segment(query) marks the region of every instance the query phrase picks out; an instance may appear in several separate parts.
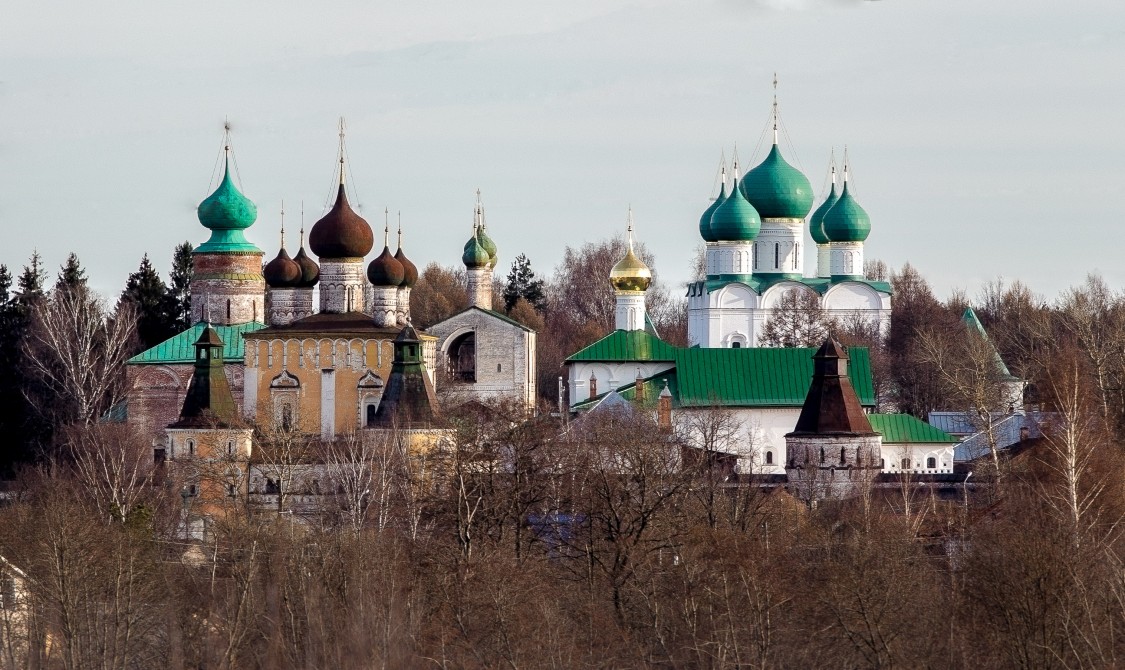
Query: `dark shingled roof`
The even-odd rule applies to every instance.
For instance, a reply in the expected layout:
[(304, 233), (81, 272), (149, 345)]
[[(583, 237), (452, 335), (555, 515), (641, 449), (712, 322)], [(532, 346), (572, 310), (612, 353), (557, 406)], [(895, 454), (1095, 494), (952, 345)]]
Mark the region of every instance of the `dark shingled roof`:
[(339, 187), (337, 198), (331, 210), (312, 227), (309, 234), (309, 247), (320, 259), (353, 258), (362, 258), (370, 252), (374, 243), (373, 233), (367, 221), (354, 212), (347, 201), (345, 187), (342, 182)]
[(195, 368), (178, 421), (168, 426), (172, 428), (226, 428), (240, 426), (241, 420), (224, 370), (223, 343), (215, 329), (206, 325), (195, 345), (196, 351)]
[(347, 313), (318, 313), (284, 325), (273, 326), (256, 331), (258, 338), (269, 338), (280, 334), (291, 335), (313, 335), (330, 334), (340, 336), (375, 337), (390, 339), (398, 335), (399, 329), (395, 327), (376, 327), (371, 316), (360, 312), (349, 312)]
[(830, 337), (815, 354), (813, 378), (795, 429), (790, 435), (871, 435), (875, 434), (847, 374), (848, 352), (837, 342)]
[(438, 406), (434, 389), (426, 373), (421, 352), (421, 344), (418, 334), (412, 326), (406, 325), (394, 340), (394, 356), (390, 376), (371, 427), (388, 429), (393, 428), (409, 429), (434, 427), (439, 419)]

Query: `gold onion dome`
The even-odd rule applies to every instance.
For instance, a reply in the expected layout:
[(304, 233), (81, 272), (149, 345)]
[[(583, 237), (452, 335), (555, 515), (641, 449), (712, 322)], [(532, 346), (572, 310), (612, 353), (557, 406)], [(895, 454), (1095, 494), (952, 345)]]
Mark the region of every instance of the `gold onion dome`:
[(610, 283), (617, 291), (646, 291), (652, 281), (652, 270), (634, 253), (632, 234), (632, 216), (630, 211), (630, 223), (628, 229), (628, 248), (624, 257), (614, 265), (610, 273)]

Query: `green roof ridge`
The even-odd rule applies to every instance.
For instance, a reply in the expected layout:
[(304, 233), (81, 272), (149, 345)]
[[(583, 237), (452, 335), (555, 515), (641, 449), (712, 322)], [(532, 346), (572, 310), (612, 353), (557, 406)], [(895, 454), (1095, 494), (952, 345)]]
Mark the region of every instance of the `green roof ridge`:
[(884, 443), (896, 444), (901, 443), (937, 443), (950, 444), (960, 442), (957, 438), (909, 414), (873, 414), (867, 416), (874, 431), (882, 434)]
[[(168, 364), (195, 363), (195, 343), (203, 332), (206, 323), (201, 321), (172, 337), (130, 358), (126, 364)], [(223, 342), (223, 359), (229, 362), (240, 362), (244, 359), (245, 346), (242, 334), (264, 329), (267, 324), (256, 322), (233, 325), (211, 325)]]
[(674, 361), (677, 348), (642, 330), (615, 330), (599, 340), (571, 355), (566, 361), (615, 361), (619, 360), (644, 361)]

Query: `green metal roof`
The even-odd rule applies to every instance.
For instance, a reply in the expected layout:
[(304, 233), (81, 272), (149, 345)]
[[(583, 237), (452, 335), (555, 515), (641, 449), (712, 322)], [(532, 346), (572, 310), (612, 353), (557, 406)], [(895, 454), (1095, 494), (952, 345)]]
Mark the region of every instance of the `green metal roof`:
[[(189, 363), (194, 364), (196, 355), (195, 344), (203, 332), (206, 324), (200, 321), (188, 329), (157, 345), (128, 359), (127, 364), (166, 364)], [(243, 334), (263, 329), (266, 325), (257, 321), (243, 324), (223, 326), (212, 326), (223, 342), (223, 359), (228, 362), (241, 362), (244, 357), (244, 345)]]
[(616, 330), (567, 358), (567, 362), (576, 361), (674, 361), (678, 349), (645, 331)]
[[(674, 407), (799, 407), (803, 405), (813, 374), (813, 348), (677, 348), (660, 342), (673, 351), (674, 368), (644, 380), (646, 404), (653, 403), (667, 380)], [(869, 354), (867, 348), (849, 348), (849, 377), (861, 403), (867, 407), (875, 404)], [(615, 389), (626, 399), (635, 399), (635, 381)], [(599, 396), (576, 406), (582, 409), (599, 399)], [(615, 360), (642, 360), (634, 358), (620, 358)], [(582, 360), (612, 360), (603, 358)], [(658, 358), (643, 360), (668, 360)]]
[(911, 415), (905, 414), (869, 414), (868, 418), (874, 431), (882, 434), (884, 443), (896, 444), (909, 443), (939, 443), (950, 444), (960, 442), (957, 438)]
[(971, 307), (967, 307), (962, 317), (962, 321), (970, 331), (978, 335), (992, 347), (995, 365), (998, 373), (1004, 381), (1018, 381), (1018, 378), (1011, 374), (995, 346), (992, 345), (986, 332), (974, 311)]
[(889, 282), (867, 280), (860, 277), (836, 277), (830, 278), (808, 277), (792, 274), (766, 275), (725, 274), (721, 275), (709, 275), (704, 283), (704, 289), (710, 293), (732, 283), (742, 283), (756, 293), (760, 295), (775, 284), (785, 281), (792, 281), (800, 283), (823, 295), (832, 286), (843, 281), (859, 282), (866, 285), (878, 292), (889, 295), (893, 293), (892, 288)]

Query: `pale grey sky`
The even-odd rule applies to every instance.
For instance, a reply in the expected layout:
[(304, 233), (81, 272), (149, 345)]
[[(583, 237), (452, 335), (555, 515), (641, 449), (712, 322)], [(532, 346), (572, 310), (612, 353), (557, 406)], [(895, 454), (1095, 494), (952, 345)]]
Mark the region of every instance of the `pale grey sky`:
[(304, 198), (309, 226), (318, 218), (332, 187), (338, 116), (346, 116), (354, 188), (366, 218), (379, 229), (384, 205), (403, 212), (407, 254), (417, 263), (456, 263), (470, 231), (473, 192), (480, 187), (505, 274), (514, 255), (527, 252), (539, 274), (550, 274), (564, 247), (618, 232), (632, 203), (639, 237), (656, 253), (659, 273), (669, 282), (685, 281), (720, 152), (737, 142), (744, 170), (762, 159), (773, 72), (779, 72), (781, 114), (791, 142), (782, 151), (821, 191), (831, 148), (850, 147), (857, 198), (873, 219), (867, 257), (916, 265), (943, 296), (956, 286), (972, 294), (996, 275), (1023, 280), (1048, 298), (1097, 269), (1117, 288), (1124, 285), (1122, 212), (1125, 92), (1125, 3), (1115, 0), (1068, 3), (1027, 0), (819, 0), (575, 1), (540, 8), (526, 2), (326, 3), (254, 0), (181, 2), (0, 2), (0, 227), (6, 235), (0, 258), (15, 274), (37, 246), (53, 274), (70, 250), (78, 251), (98, 289), (114, 297), (146, 251), (165, 274), (176, 242), (206, 240), (193, 208), (209, 191), (224, 115), (231, 119), (242, 186), (259, 207), (259, 220), (247, 235), (272, 257), (276, 253), (279, 201), (286, 200), (290, 249), (296, 248), (297, 204)]

